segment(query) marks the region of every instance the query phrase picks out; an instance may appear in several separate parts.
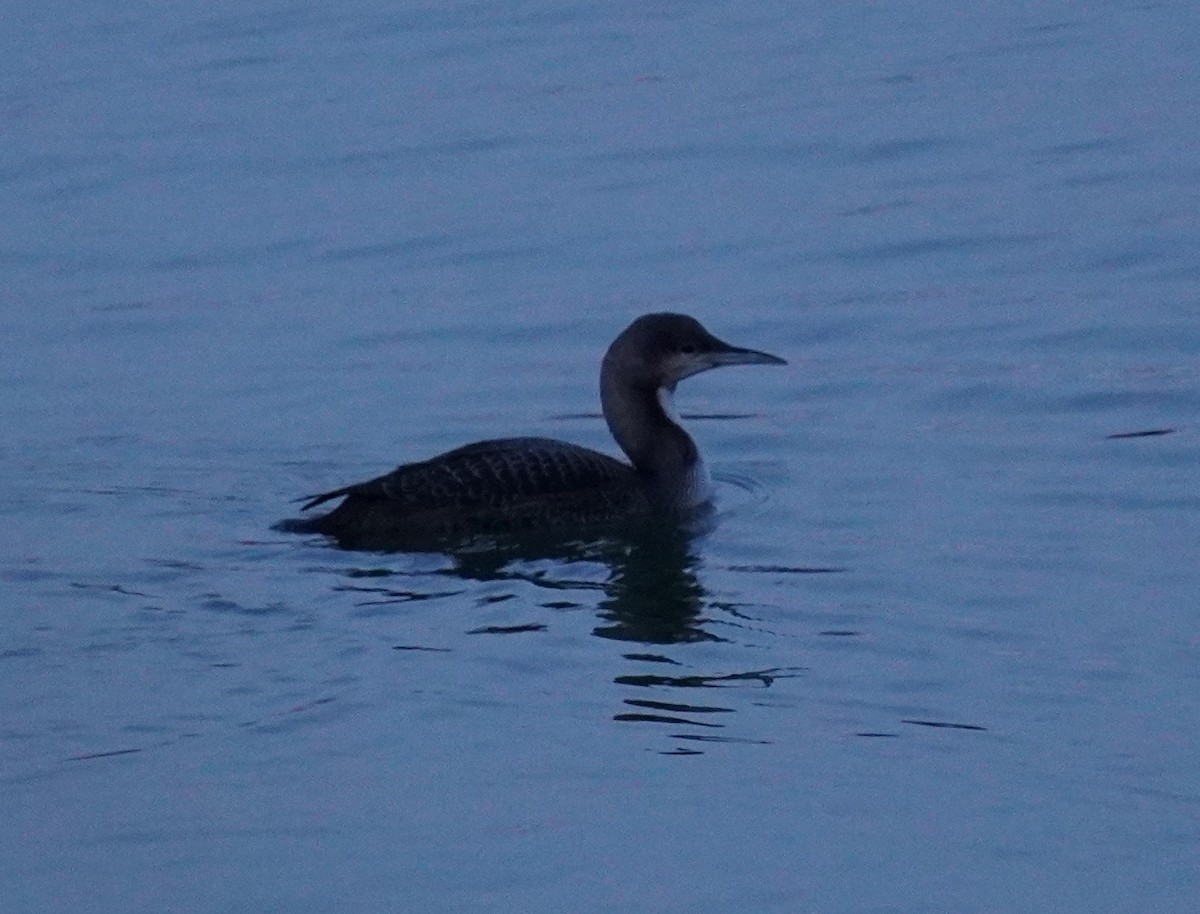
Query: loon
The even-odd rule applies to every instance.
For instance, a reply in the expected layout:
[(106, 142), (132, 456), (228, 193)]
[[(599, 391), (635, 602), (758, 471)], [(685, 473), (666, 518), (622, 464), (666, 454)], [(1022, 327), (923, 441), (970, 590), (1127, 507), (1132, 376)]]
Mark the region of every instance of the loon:
[(636, 318), (613, 342), (601, 362), (600, 389), (603, 416), (629, 464), (588, 448), (553, 439), (526, 437), (489, 440), (463, 446), (421, 462), (407, 464), (379, 477), (308, 497), (302, 511), (341, 497), (342, 503), (325, 515), (281, 522), (276, 529), (329, 535), (348, 547), (414, 547), (476, 537), (542, 533), (604, 522), (685, 513), (712, 500), (712, 484), (701, 454), (672, 406), (677, 382), (710, 369), (733, 365), (787, 363), (775, 355), (725, 344), (689, 315), (656, 312)]

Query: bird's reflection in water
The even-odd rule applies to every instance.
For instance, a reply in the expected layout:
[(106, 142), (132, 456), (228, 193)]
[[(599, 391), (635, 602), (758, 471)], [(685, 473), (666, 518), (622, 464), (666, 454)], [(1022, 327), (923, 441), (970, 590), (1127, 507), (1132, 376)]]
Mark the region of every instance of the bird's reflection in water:
[(662, 645), (707, 640), (721, 640), (703, 627), (703, 612), (706, 594), (697, 576), (699, 557), (694, 545), (699, 532), (680, 524), (659, 524), (632, 531), (618, 560), (609, 564), (610, 576), (599, 609), (605, 623), (596, 627), (593, 633), (605, 638)]
[[(604, 530), (569, 541), (525, 535), (519, 539), (477, 541), (443, 552), (454, 560), (453, 566), (432, 572), (440, 577), (482, 582), (519, 581), (567, 593), (594, 590), (601, 594), (595, 608), (601, 621), (592, 632), (605, 639), (657, 646), (653, 651), (629, 651), (622, 656), (631, 664), (612, 678), (621, 688), (638, 690), (623, 700), (625, 708), (612, 716), (615, 721), (658, 724), (688, 730), (670, 734), (691, 746), (703, 742), (762, 742), (720, 735), (726, 719), (737, 708), (679, 699), (681, 692), (713, 694), (712, 689), (769, 688), (776, 679), (797, 675), (788, 669), (698, 670), (664, 654), (669, 645), (728, 641), (710, 631), (706, 611), (712, 604), (698, 574), (701, 558), (698, 545), (711, 526), (711, 515), (705, 514), (684, 521), (656, 519)], [(412, 592), (356, 584), (351, 588), (380, 596), (406, 602), (415, 598)], [(477, 628), (472, 633), (493, 634), (543, 630), (544, 624)], [(605, 573), (597, 580), (582, 580), (570, 571), (583, 565), (600, 565)], [(696, 748), (676, 749), (671, 752), (694, 753)]]
[[(709, 529), (707, 513), (686, 520), (656, 519), (595, 529), (592, 534), (571, 540), (525, 535), (519, 538), (476, 540), (447, 552), (455, 564), (436, 573), (442, 576), (484, 582), (523, 580), (541, 587), (566, 590), (597, 589), (603, 594), (597, 606), (604, 623), (593, 630), (596, 635), (614, 640), (661, 644), (723, 640), (704, 629), (702, 617), (706, 594), (697, 576), (699, 557), (695, 542)], [(599, 565), (605, 569), (604, 580), (595, 582), (571, 579), (570, 568), (586, 564)], [(549, 562), (554, 571), (544, 570)]]

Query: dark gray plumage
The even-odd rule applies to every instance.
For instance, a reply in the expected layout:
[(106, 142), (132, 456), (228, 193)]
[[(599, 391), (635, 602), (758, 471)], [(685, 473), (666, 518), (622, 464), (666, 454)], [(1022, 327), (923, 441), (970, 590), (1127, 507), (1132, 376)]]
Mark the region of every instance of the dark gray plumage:
[(662, 512), (680, 512), (707, 502), (712, 491), (700, 452), (674, 414), (670, 399), (679, 380), (715, 367), (738, 364), (784, 364), (784, 360), (765, 353), (731, 346), (714, 337), (694, 318), (676, 314), (652, 314), (636, 319), (611, 345), (600, 368), (603, 413), (612, 434), (632, 463), (625, 463), (591, 449), (542, 437), (498, 439), (467, 445), (422, 462), (403, 465), (386, 475), (314, 496), (303, 506), (306, 510), (341, 496), (345, 500), (330, 513), (315, 518), (284, 521), (282, 530), (329, 534), (348, 546), (419, 548), (473, 537), (552, 531)]

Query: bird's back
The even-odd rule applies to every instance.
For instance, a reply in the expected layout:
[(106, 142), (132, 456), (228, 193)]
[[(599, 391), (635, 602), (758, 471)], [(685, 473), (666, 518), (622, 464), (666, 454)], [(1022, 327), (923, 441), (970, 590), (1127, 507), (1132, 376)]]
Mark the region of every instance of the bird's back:
[(348, 544), (395, 542), (396, 546), (439, 542), (466, 536), (516, 534), (573, 525), (582, 525), (635, 516), (651, 508), (646, 484), (632, 467), (596, 451), (552, 439), (514, 438), (484, 441), (464, 446), (421, 462), (403, 465), (383, 476), (316, 496), (305, 505), (305, 509), (342, 496), (342, 505), (319, 518), (289, 522), (288, 529), (329, 534)]

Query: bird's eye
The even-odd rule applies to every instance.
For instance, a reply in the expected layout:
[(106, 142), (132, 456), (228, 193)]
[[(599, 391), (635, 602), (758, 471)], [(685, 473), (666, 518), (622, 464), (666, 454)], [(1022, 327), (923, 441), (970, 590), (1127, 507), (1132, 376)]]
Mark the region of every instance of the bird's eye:
[(681, 348), (681, 353), (690, 355), (696, 353), (696, 347), (691, 344), (684, 344)]

